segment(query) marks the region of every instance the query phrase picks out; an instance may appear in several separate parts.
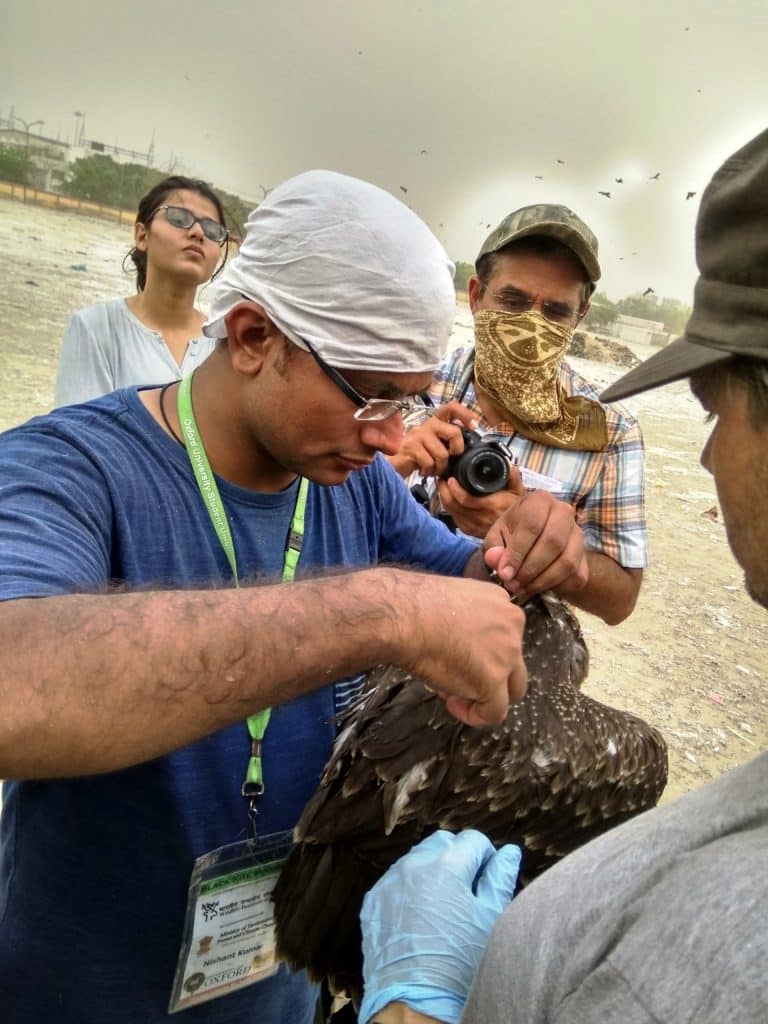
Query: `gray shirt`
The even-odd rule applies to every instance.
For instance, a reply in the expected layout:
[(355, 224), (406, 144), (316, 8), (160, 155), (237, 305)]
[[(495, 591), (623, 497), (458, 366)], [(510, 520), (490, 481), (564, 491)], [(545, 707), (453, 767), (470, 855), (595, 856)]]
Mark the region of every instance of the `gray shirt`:
[(203, 336), (191, 340), (180, 367), (160, 333), (147, 327), (130, 311), (124, 299), (116, 299), (84, 308), (73, 315), (66, 329), (61, 350), (56, 385), (55, 406), (81, 403), (120, 388), (138, 385), (160, 385), (179, 379), (191, 372), (213, 351), (217, 341)]
[(667, 806), (644, 814), (573, 853), (521, 893), (497, 922), (462, 1018), (462, 1024), (688, 1024), (764, 1024), (768, 1019), (768, 753)]

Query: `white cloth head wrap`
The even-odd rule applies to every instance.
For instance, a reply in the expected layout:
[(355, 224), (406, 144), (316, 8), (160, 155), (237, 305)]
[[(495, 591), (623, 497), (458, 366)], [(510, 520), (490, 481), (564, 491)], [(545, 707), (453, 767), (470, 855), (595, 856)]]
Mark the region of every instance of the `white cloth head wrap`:
[(218, 339), (227, 336), (223, 317), (246, 296), (260, 303), (281, 332), (298, 346), (306, 338), (328, 363), (340, 368), (411, 372), (433, 371), (443, 356), (455, 315), (454, 267), (441, 245), (421, 219), (395, 197), (370, 183), (329, 171), (315, 170), (297, 176), (276, 187), (250, 215), (241, 249), (214, 284), (205, 334)]

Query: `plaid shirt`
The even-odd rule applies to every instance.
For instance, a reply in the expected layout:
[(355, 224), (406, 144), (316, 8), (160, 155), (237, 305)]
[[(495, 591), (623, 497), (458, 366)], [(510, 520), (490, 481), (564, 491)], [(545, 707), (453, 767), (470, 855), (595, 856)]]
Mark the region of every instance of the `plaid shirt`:
[[(484, 420), (473, 385), (474, 348), (470, 346), (450, 351), (435, 375), (429, 393), (437, 406), (457, 398), (475, 412), (487, 437), (504, 441), (518, 465), (559, 481), (563, 488), (557, 496), (575, 506), (577, 520), (583, 531), (586, 549), (604, 553), (626, 568), (644, 568), (649, 564), (644, 491), (644, 453), (642, 437), (638, 423), (620, 403), (605, 406), (609, 441), (606, 449), (597, 452), (562, 449), (529, 440), (517, 433), (494, 430)], [(598, 400), (598, 393), (590, 383), (563, 361), (559, 367), (560, 381), (566, 393)]]

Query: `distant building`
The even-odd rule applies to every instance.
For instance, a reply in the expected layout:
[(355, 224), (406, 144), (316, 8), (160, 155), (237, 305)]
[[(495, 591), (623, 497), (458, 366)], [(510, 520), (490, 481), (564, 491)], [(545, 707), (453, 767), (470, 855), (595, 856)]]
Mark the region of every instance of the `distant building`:
[(74, 145), (27, 131), (8, 120), (0, 120), (0, 145), (15, 146), (28, 150), (31, 166), (29, 186), (48, 192), (58, 192), (64, 182), (70, 165), (79, 158), (102, 154), (109, 156), (118, 163), (137, 163), (151, 166), (153, 155), (153, 146), (143, 153), (93, 140), (82, 138)]
[(31, 133), (27, 133), (24, 129), (9, 127), (0, 127), (0, 145), (15, 146), (24, 149), (28, 149), (31, 167), (30, 179), (28, 183), (31, 187), (47, 191), (58, 191), (65, 178), (69, 164), (68, 152), (70, 148), (67, 143)]
[(668, 344), (673, 336), (665, 330), (663, 323), (623, 314), (619, 314), (610, 329), (611, 336), (624, 341), (662, 347)]

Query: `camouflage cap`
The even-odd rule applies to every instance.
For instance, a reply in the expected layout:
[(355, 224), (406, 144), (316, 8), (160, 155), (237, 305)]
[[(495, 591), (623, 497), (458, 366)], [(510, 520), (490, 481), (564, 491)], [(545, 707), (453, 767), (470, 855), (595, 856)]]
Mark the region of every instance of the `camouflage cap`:
[(610, 402), (687, 377), (696, 372), (740, 357), (768, 361), (768, 134), (766, 130), (726, 160), (713, 177), (703, 194), (696, 224), (696, 258), (700, 273), (695, 289), (693, 310), (683, 335), (618, 380), (602, 393), (600, 400)]
[(521, 208), (507, 215), (484, 242), (476, 259), (476, 263), (484, 256), (498, 251), (514, 241), (528, 236), (541, 235), (555, 238), (571, 249), (585, 268), (589, 281), (594, 285), (600, 278), (601, 272), (598, 260), (598, 242), (596, 236), (574, 212), (565, 206), (553, 204), (539, 204)]

